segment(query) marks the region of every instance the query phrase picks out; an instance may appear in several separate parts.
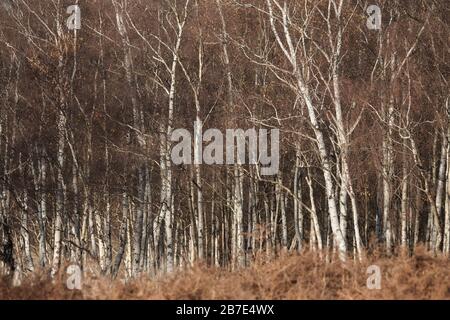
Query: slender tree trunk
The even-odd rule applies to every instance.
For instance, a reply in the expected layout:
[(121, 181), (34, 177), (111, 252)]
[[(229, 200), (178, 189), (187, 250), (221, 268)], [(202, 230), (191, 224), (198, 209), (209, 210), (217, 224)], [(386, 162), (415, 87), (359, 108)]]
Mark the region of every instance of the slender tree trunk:
[(383, 170), (383, 218), (384, 238), (387, 251), (390, 255), (392, 247), (391, 220), (390, 216), (391, 204), (391, 193), (392, 189), (391, 185), (392, 181), (392, 168), (393, 164), (392, 151), (392, 138), (393, 116), (393, 103), (389, 103), (388, 109), (385, 115), (388, 126), (387, 131), (383, 140)]
[(27, 271), (32, 272), (34, 271), (34, 265), (31, 253), (30, 242), (29, 230), (28, 217), (28, 195), (26, 189), (23, 198), (23, 205), (21, 227), (21, 234), (23, 243), (24, 255), (24, 269), (26, 268)]
[(303, 234), (303, 216), (302, 193), (302, 185), (301, 168), (300, 151), (298, 145), (296, 148), (296, 164), (294, 174), (294, 222), (295, 234), (298, 242), (297, 249), (299, 253), (302, 250)]
[(119, 247), (112, 268), (112, 277), (116, 279), (126, 248), (127, 239), (128, 209), (128, 198), (125, 192), (122, 195), (122, 220), (120, 229), (119, 234)]
[(321, 232), (315, 203), (314, 192), (312, 181), (311, 177), (310, 176), (309, 169), (308, 171), (308, 175), (306, 179), (307, 183), (309, 187), (309, 194), (311, 206), (311, 223), (313, 227), (312, 230), (314, 230), (314, 237), (317, 241), (317, 245), (320, 252), (323, 248), (322, 236)]
[(38, 184), (39, 184), (39, 206), (38, 213), (39, 235), (39, 263), (42, 268), (46, 266), (46, 259), (47, 255), (46, 244), (46, 237), (47, 229), (46, 231), (47, 219), (47, 213), (46, 206), (47, 202), (45, 193), (44, 188), (46, 181), (47, 167), (45, 158), (41, 158), (38, 162), (38, 167), (40, 168)]
[(446, 168), (447, 146), (448, 144), (447, 137), (444, 133), (442, 141), (439, 169), (438, 172), (438, 178), (436, 192), (436, 210), (437, 212), (436, 217), (433, 218), (432, 227), (431, 238), (433, 252), (439, 250), (439, 247), (442, 240), (439, 220), (441, 216), (445, 184)]
[(443, 251), (446, 255), (450, 255), (450, 98), (447, 98), (446, 104), (447, 112), (447, 136), (446, 143), (447, 141), (446, 150), (446, 161), (447, 165), (446, 174), (446, 186), (445, 207), (444, 228), (444, 232)]
[(62, 170), (64, 163), (64, 129), (66, 121), (65, 115), (62, 110), (59, 111), (58, 128), (58, 139), (57, 162), (57, 167), (56, 169), (57, 173), (56, 182), (57, 180), (56, 201), (56, 206), (54, 226), (54, 244), (52, 264), (52, 276), (54, 276), (59, 269), (60, 264), (62, 232), (62, 217), (64, 213), (64, 198), (65, 188), (63, 180)]
[(407, 229), (408, 207), (408, 175), (405, 156), (403, 158), (402, 178), (401, 189), (402, 190), (401, 195), (401, 218), (400, 216), (401, 224), (401, 245), (404, 251), (407, 247)]

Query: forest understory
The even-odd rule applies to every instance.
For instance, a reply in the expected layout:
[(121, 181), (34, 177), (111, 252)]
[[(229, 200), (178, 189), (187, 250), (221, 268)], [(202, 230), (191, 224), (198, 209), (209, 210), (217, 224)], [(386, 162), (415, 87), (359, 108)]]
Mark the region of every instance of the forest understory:
[[(288, 254), (265, 263), (266, 257), (258, 257), (253, 265), (242, 270), (228, 271), (222, 268), (214, 268), (199, 264), (187, 270), (176, 272), (171, 275), (153, 279), (142, 277), (126, 282), (96, 275), (95, 272), (87, 272), (82, 282), (81, 290), (68, 290), (66, 283), (67, 274), (61, 272), (53, 280), (49, 277), (50, 272), (36, 272), (19, 286), (12, 287), (10, 279), (4, 278), (0, 281), (0, 299), (24, 299), (28, 300), (55, 299), (109, 299), (203, 300), (261, 300), (341, 299), (450, 299), (450, 274), (447, 257), (430, 255), (424, 248), (418, 248), (413, 256), (400, 254), (395, 257), (388, 257), (378, 252), (371, 254), (361, 262), (351, 261), (343, 263), (336, 259), (327, 262), (327, 256), (310, 251), (299, 254)], [(381, 273), (380, 289), (371, 289), (367, 288), (368, 268), (372, 265), (379, 266)]]

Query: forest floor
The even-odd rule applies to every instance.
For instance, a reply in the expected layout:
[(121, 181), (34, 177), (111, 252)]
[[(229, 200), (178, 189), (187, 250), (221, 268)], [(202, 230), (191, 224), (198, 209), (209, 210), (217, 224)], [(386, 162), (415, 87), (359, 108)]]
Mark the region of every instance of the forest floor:
[[(13, 287), (7, 279), (0, 280), (0, 299), (189, 299), (354, 299), (450, 299), (450, 259), (446, 257), (435, 257), (419, 249), (413, 256), (384, 257), (380, 255), (373, 255), (361, 262), (348, 261), (345, 265), (339, 262), (326, 262), (316, 254), (288, 255), (276, 259), (270, 262), (257, 261), (250, 267), (235, 272), (198, 265), (187, 271), (181, 271), (160, 279), (148, 279), (144, 277), (125, 283), (119, 280), (113, 281), (103, 277), (87, 276), (83, 279), (81, 290), (69, 290), (64, 279), (68, 275), (61, 273), (57, 279), (52, 281), (43, 273), (37, 273), (22, 282), (21, 286)], [(367, 273), (370, 265), (378, 266), (381, 273), (381, 289), (369, 289), (367, 283), (372, 273)]]

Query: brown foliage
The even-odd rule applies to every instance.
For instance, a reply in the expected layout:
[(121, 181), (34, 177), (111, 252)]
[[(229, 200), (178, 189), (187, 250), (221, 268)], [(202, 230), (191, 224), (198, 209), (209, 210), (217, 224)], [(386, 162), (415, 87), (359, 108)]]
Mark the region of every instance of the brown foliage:
[[(420, 249), (413, 257), (400, 256), (387, 258), (376, 253), (362, 262), (349, 261), (345, 264), (338, 262), (327, 262), (314, 253), (305, 253), (301, 255), (287, 255), (268, 263), (260, 261), (248, 268), (233, 272), (220, 269), (210, 268), (199, 265), (187, 271), (182, 271), (170, 276), (152, 280), (145, 277), (129, 282), (114, 281), (104, 278), (91, 277), (84, 279), (82, 291), (71, 291), (66, 288), (63, 273), (53, 282), (41, 274), (27, 280), (19, 287), (12, 287), (6, 280), (0, 281), (0, 299), (174, 299), (194, 299), (309, 299), (450, 299), (450, 277), (449, 260), (445, 257), (434, 257)], [(366, 286), (368, 265), (377, 265), (381, 268), (382, 278), (380, 290), (369, 290)]]

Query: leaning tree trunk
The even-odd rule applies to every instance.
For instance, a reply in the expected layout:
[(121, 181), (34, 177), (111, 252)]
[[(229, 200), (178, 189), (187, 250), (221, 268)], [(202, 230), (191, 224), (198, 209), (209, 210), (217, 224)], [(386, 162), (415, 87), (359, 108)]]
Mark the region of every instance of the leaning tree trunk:
[(280, 48), (292, 67), (292, 73), (295, 78), (295, 83), (298, 94), (302, 98), (306, 105), (310, 122), (316, 139), (318, 149), (325, 182), (325, 191), (330, 219), (333, 235), (339, 251), (339, 257), (342, 261), (346, 261), (347, 249), (347, 245), (340, 226), (335, 190), (335, 183), (332, 174), (332, 166), (329, 151), (325, 141), (324, 134), (319, 124), (319, 120), (310, 90), (305, 81), (300, 67), (298, 64), (298, 52), (294, 47), (294, 43), (291, 36), (289, 28), (289, 24), (291, 20), (288, 15), (287, 7), (278, 7), (283, 20), (283, 34), (286, 46), (282, 40), (275, 24), (276, 20), (272, 5), (272, 0), (266, 0), (271, 28), (277, 43)]

